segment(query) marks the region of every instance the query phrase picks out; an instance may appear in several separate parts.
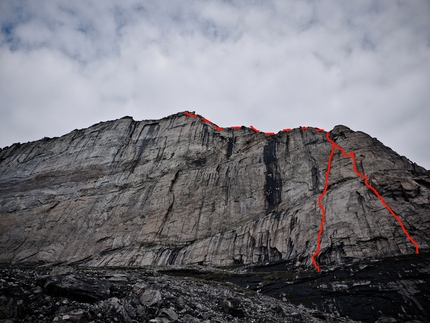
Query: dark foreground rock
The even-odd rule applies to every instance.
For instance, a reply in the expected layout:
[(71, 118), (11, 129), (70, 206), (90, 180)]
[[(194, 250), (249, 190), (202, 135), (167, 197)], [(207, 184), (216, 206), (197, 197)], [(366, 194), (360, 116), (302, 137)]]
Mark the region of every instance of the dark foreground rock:
[(323, 312), (335, 314), (365, 323), (402, 322), (414, 323), (421, 322), (430, 322), (430, 255), (423, 253), (419, 255), (387, 258), (376, 261), (370, 261), (338, 268), (334, 267), (325, 272), (319, 273), (313, 271), (295, 268), (286, 262), (239, 269), (235, 272), (213, 272), (187, 268), (167, 269), (163, 273), (179, 276), (193, 276), (202, 279), (220, 281), (228, 281), (263, 294), (272, 296), (276, 298)]
[(176, 322), (205, 322), (209, 323), (234, 322), (352, 322), (351, 320), (294, 305), (233, 284), (187, 277), (176, 277), (151, 270), (137, 269), (101, 269), (65, 268), (41, 269), (9, 267), (2, 267), (0, 271), (0, 323), (19, 322), (157, 322), (161, 323)]
[(0, 319), (10, 319), (3, 322), (202, 322), (345, 322), (360, 321), (364, 323), (376, 322), (380, 323), (395, 322), (411, 323), (430, 322), (430, 254), (389, 258), (331, 269), (320, 274), (314, 270), (299, 269), (286, 262), (261, 266), (216, 267), (196, 266), (182, 266), (150, 268), (108, 268), (56, 267), (48, 269), (24, 267), (2, 267), (0, 271)]

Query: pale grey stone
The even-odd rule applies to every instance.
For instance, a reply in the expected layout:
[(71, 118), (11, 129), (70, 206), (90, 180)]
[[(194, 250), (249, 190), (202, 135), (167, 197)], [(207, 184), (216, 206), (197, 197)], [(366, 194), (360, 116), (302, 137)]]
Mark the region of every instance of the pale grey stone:
[(146, 289), (142, 294), (139, 299), (142, 305), (144, 305), (148, 307), (161, 303), (162, 299), (160, 291), (156, 290)]

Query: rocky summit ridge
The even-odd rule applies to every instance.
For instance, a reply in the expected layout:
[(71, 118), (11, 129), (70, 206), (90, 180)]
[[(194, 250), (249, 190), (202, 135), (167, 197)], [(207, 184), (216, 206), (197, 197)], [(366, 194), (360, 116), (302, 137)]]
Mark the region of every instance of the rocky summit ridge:
[[(324, 273), (395, 257), (408, 257), (428, 254), (430, 244), (430, 172), (403, 157), (365, 133), (338, 126), (329, 132), (313, 127), (286, 129), (277, 133), (263, 133), (252, 127), (221, 128), (203, 117), (189, 112), (181, 112), (159, 120), (136, 121), (129, 117), (97, 124), (85, 129), (75, 130), (59, 138), (48, 138), (24, 144), (17, 144), (0, 149), (0, 263), (16, 266), (21, 265), (106, 267), (219, 266), (264, 266), (282, 263), (284, 269), (309, 270), (316, 274), (316, 266)], [(321, 206), (326, 214), (323, 223)], [(353, 157), (344, 155), (354, 151)]]

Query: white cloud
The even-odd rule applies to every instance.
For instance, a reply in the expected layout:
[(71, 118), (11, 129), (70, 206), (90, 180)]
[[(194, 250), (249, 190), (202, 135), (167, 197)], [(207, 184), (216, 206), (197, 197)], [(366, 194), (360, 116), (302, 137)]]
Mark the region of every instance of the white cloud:
[[(430, 4), (425, 1), (282, 1), (189, 1), (111, 1), (37, 1), (3, 1), (0, 5), (0, 79), (1, 119), (0, 147), (16, 141), (34, 140), (44, 136), (61, 135), (75, 128), (88, 126), (99, 121), (133, 115), (135, 119), (159, 118), (185, 109), (195, 110), (221, 125), (252, 124), (266, 131), (309, 124), (330, 129), (337, 124), (344, 124), (377, 137), (398, 152), (430, 169), (430, 153), (420, 147), (430, 146), (430, 132), (425, 124), (430, 118), (428, 86), (430, 82)], [(416, 133), (413, 145), (398, 133)]]

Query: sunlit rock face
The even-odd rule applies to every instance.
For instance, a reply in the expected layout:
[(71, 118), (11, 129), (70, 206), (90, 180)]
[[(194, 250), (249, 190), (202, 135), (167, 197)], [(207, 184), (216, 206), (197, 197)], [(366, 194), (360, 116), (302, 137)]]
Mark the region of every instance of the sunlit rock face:
[[(311, 257), (317, 247), (317, 234), (320, 228), (321, 216), (318, 200), (326, 184), (327, 164), (332, 146), (323, 132), (301, 128), (272, 135), (257, 133), (249, 128), (216, 130), (213, 124), (202, 121), (200, 116), (192, 117), (180, 113), (158, 120), (135, 121), (129, 117), (102, 123), (52, 139), (47, 138), (26, 144), (15, 144), (0, 151), (0, 263), (63, 263), (96, 266), (123, 266), (201, 264), (225, 265), (263, 263), (289, 260), (293, 265), (312, 267)], [(322, 269), (362, 260), (415, 253), (415, 248), (396, 220), (354, 172), (352, 161), (336, 150), (333, 157), (327, 192), (322, 201), (327, 213), (321, 240), (321, 252), (316, 258)], [(430, 173), (363, 132), (355, 132), (344, 126), (337, 126), (329, 133), (330, 137), (347, 152), (354, 151), (357, 159), (357, 171), (369, 175), (369, 181), (401, 219), (410, 235), (420, 246), (420, 250), (429, 250), (430, 238)]]

